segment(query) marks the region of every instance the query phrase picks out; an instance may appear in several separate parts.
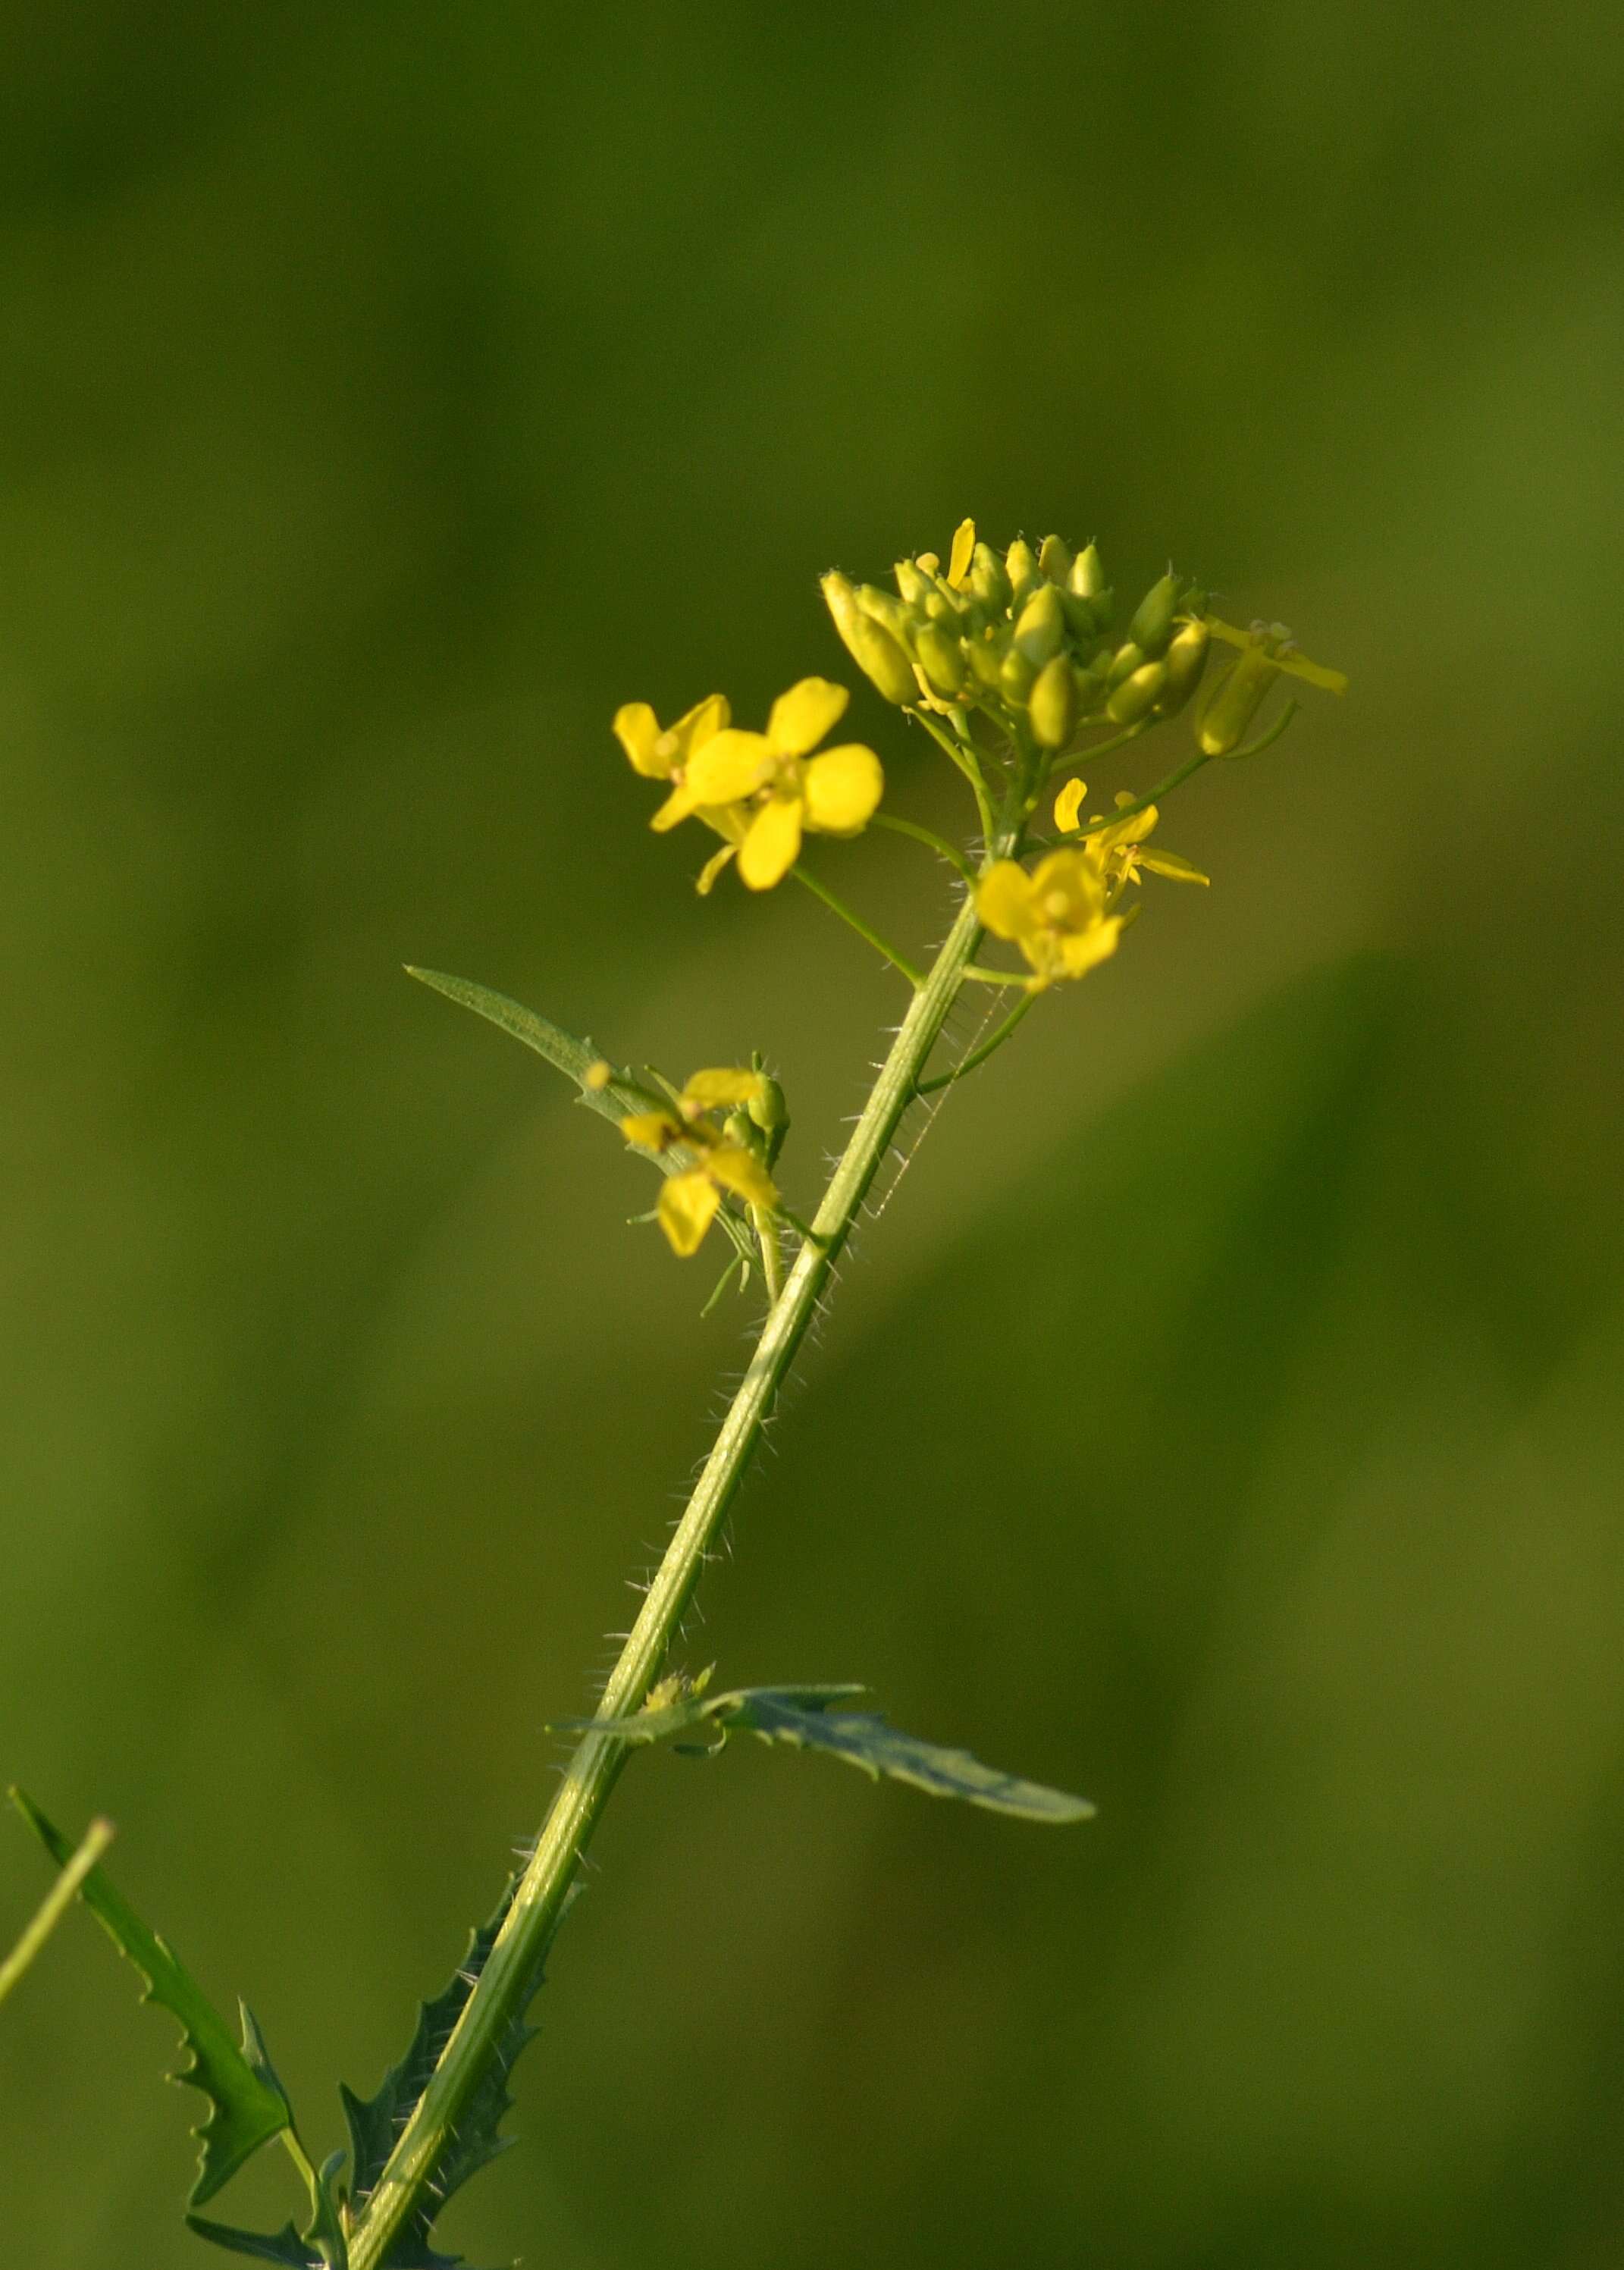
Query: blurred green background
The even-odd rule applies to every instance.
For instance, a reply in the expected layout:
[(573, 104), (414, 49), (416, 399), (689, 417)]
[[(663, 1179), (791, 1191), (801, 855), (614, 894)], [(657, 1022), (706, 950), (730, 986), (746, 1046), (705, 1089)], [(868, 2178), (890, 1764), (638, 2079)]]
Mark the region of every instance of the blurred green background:
[[(463, 971), (677, 1072), (766, 1046), (791, 1087), (799, 1198), (856, 1102), (898, 985), (803, 893), (692, 894), (700, 837), (656, 838), (607, 721), (628, 697), (671, 711), (721, 686), (747, 719), (795, 675), (844, 669), (815, 581), (981, 527), (1099, 538), (1123, 590), (1176, 561), (1354, 677), (1264, 760), (1204, 773), (1163, 824), (1215, 888), (1161, 894), (1116, 963), (1045, 1009), (940, 1117), (852, 1257), (684, 1651), (728, 1680), (864, 1677), (898, 1720), (1096, 1797), (1097, 1824), (1042, 1833), (747, 1745), (712, 1767), (650, 1757), (624, 1784), (540, 2004), (509, 2155), (442, 2225), (472, 2259), (592, 2270), (824, 2270), (824, 2265), (1598, 2266), (1624, 2238), (1624, 1566), (1618, 896), (1624, 40), (1603, 6), (913, 7), (130, 5), (12, 4), (0, 80), (0, 738), (6, 843), (0, 1762), (70, 1824), (111, 1811), (122, 1882), (219, 1993), (250, 1996), (315, 2145), (337, 2141), (336, 2078), (370, 2088), (541, 1814), (560, 1751), (544, 1725), (585, 1705), (745, 1344), (745, 1310), (695, 1319), (713, 1273), (622, 1224), (647, 1184), (542, 1065), (399, 976), (404, 960)], [(0, 2017), (0, 2183), (8, 2259), (42, 2270), (204, 2261), (176, 2219), (192, 2162), (182, 2099), (158, 2084), (172, 2030), (78, 1917)], [(878, 835), (815, 860), (900, 936), (941, 924), (940, 870)], [(960, 830), (959, 784), (864, 689), (894, 808)], [(41, 1893), (41, 1859), (15, 1826), (0, 1843), (0, 1937)], [(269, 2162), (224, 2204), (278, 2219), (292, 2200)]]

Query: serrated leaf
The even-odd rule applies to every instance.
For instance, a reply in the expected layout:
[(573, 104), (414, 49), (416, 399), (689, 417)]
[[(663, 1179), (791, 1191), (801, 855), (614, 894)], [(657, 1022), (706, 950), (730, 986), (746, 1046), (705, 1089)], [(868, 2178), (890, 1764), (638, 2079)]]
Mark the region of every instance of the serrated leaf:
[[(140, 1920), (98, 1865), (86, 1874), (79, 1895), (146, 1983), (146, 1999), (167, 2010), (179, 2021), (191, 2063), (172, 2077), (203, 2092), (211, 2108), (196, 2133), (202, 2148), (199, 2169), (189, 2204), (198, 2207), (215, 2195), (256, 2150), (293, 2123), (290, 2105), (269, 2064), (257, 2028), (245, 2010), (241, 2048), (225, 2021), (168, 1946)], [(14, 1788), (11, 1800), (60, 1866), (67, 1865), (74, 1849), (25, 1793)]]
[(1058, 1823), (1090, 1819), (1096, 1809), (1086, 1799), (988, 1767), (966, 1750), (937, 1744), (901, 1732), (876, 1714), (839, 1711), (830, 1706), (867, 1692), (860, 1684), (753, 1688), (714, 1695), (692, 1694), (686, 1699), (624, 1718), (561, 1721), (571, 1731), (590, 1731), (639, 1743), (667, 1740), (701, 1725), (715, 1726), (720, 1734), (742, 1729), (765, 1740), (827, 1752), (873, 1776), (897, 1779), (925, 1792), (1021, 1818)]
[[(406, 964), (405, 974), (489, 1021), (536, 1052), (576, 1084), (579, 1102), (616, 1124), (650, 1108), (648, 1094), (613, 1075), (602, 1087), (588, 1084), (587, 1073), (604, 1060), (590, 1040), (580, 1040), (516, 1001), (476, 982)], [(637, 1144), (630, 1146), (669, 1176), (691, 1169), (697, 1155), (688, 1146), (674, 1142), (661, 1153)], [(753, 1263), (759, 1249), (748, 1226), (724, 1205), (717, 1219), (743, 1260)]]
[[(472, 1933), (465, 1960), (441, 1993), (421, 2005), (417, 2026), (405, 2054), (386, 2074), (375, 2096), (365, 2101), (340, 2083), (340, 2096), (351, 2137), (352, 2214), (360, 2214), (383, 2171), (398, 2135), (432, 2076), (506, 1918), (513, 1888), (512, 1880), (490, 1920)], [(436, 2253), (428, 2244), (433, 2224), (444, 2204), (471, 2176), (509, 2147), (497, 2132), (512, 2103), (507, 2084), (515, 2063), (537, 2030), (526, 2021), (525, 2012), (544, 1978), (539, 1960), (526, 1992), (500, 2038), (435, 2173), (433, 2196), (401, 2229), (385, 2256), (382, 2270), (456, 2270), (463, 2258)]]
[(279, 2233), (263, 2235), (242, 2230), (189, 2213), (185, 2218), (187, 2227), (197, 2236), (230, 2252), (292, 2266), (290, 2270), (326, 2270), (322, 2254), (300, 2235), (290, 2220)]

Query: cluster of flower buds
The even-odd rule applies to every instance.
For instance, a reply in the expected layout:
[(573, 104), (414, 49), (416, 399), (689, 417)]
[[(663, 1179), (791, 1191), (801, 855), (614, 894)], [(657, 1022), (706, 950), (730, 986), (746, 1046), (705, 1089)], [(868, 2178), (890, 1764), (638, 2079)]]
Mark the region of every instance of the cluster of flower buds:
[(977, 538), (968, 518), (955, 534), (947, 567), (930, 551), (896, 563), (894, 592), (831, 572), (821, 585), (835, 627), (853, 657), (885, 698), (897, 704), (950, 711), (959, 707), (980, 709), (1057, 757), (1069, 752), (1084, 727), (1139, 731), (1184, 711), (1201, 686), (1215, 638), (1242, 649), (1239, 657), (1216, 675), (1193, 712), (1198, 742), (1207, 756), (1244, 754), (1242, 737), (1274, 680), (1285, 674), (1340, 694), (1346, 679), (1301, 657), (1283, 626), (1257, 624), (1243, 633), (1208, 614), (1208, 593), (1169, 570), (1152, 585), (1119, 633), (1114, 597), (1094, 544), (1075, 553), (1059, 535), (1049, 535), (1037, 550), (1020, 538), (1001, 555)]
[(1075, 553), (1057, 534), (1046, 537), (1038, 551), (1019, 538), (1001, 555), (977, 538), (968, 519), (957, 530), (947, 568), (931, 552), (896, 563), (894, 593), (831, 573), (821, 584), (833, 619), (849, 652), (882, 694), (894, 702), (945, 709), (962, 704), (1004, 713), (1010, 724), (1024, 726), (1041, 747), (1057, 753), (1067, 750), (1080, 726), (1105, 723), (1123, 728), (1174, 716), (1192, 699), (1206, 665), (1211, 640), (1206, 593), (1168, 572), (1148, 590), (1120, 635), (1115, 632), (1116, 601), (1094, 544)]

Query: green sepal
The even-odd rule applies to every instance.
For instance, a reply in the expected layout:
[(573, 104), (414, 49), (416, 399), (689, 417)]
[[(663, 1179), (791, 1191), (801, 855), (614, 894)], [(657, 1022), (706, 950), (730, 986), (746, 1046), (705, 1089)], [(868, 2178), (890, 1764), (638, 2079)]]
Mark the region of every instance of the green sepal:
[[(579, 1040), (515, 1001), (475, 982), (406, 964), (405, 974), (495, 1025), (535, 1051), (575, 1083), (580, 1092), (577, 1101), (619, 1127), (625, 1118), (649, 1110), (649, 1095), (616, 1073), (600, 1087), (589, 1084), (588, 1072), (605, 1060), (589, 1040)], [(694, 1166), (697, 1154), (687, 1146), (672, 1142), (663, 1153), (633, 1145), (637, 1155), (649, 1159), (669, 1177)], [(757, 1250), (751, 1228), (724, 1205), (717, 1218), (743, 1260), (753, 1260)]]
[[(380, 2178), (403, 2126), (426, 2089), (506, 1918), (513, 1890), (511, 1879), (492, 1918), (471, 1935), (467, 1956), (442, 1992), (421, 2005), (414, 2034), (402, 2059), (389, 2070), (374, 2097), (363, 2100), (341, 2082), (340, 2096), (352, 2143), (352, 2217), (358, 2217)], [(456, 2270), (463, 2258), (435, 2253), (428, 2244), (432, 2224), (445, 2203), (471, 2177), (508, 2148), (513, 2140), (500, 2137), (500, 2125), (513, 2103), (507, 2086), (514, 2064), (537, 2031), (525, 2019), (529, 2003), (544, 1981), (539, 1960), (523, 1999), (500, 2037), (435, 2172), (433, 2194), (395, 2237), (382, 2270)]]
[[(256, 2151), (292, 2124), (291, 2106), (266, 2057), (257, 2025), (243, 2006), (241, 2047), (234, 2038), (229, 2026), (164, 1940), (147, 1929), (98, 1865), (85, 1876), (80, 1895), (146, 1984), (145, 1999), (167, 2010), (179, 2021), (191, 2063), (171, 2077), (204, 2093), (211, 2108), (197, 2132), (202, 2155), (188, 2206), (200, 2206), (214, 2196)], [(11, 1800), (59, 1866), (65, 1866), (74, 1848), (21, 1790), (12, 1789)]]
[(291, 2221), (278, 2233), (264, 2235), (246, 2231), (189, 2213), (185, 2218), (187, 2227), (196, 2235), (226, 2251), (241, 2255), (291, 2266), (291, 2270), (327, 2270), (323, 2255), (300, 2236)]
[(924, 1791), (1011, 1815), (1057, 1823), (1089, 1819), (1096, 1809), (1086, 1800), (987, 1767), (965, 1750), (939, 1745), (901, 1732), (876, 1714), (840, 1710), (831, 1707), (866, 1693), (862, 1684), (754, 1688), (713, 1695), (691, 1690), (681, 1699), (619, 1719), (566, 1720), (560, 1727), (612, 1736), (634, 1743), (657, 1742), (702, 1726), (716, 1729), (718, 1747), (729, 1732), (749, 1731), (766, 1741), (824, 1751), (861, 1769), (877, 1779), (884, 1775)]

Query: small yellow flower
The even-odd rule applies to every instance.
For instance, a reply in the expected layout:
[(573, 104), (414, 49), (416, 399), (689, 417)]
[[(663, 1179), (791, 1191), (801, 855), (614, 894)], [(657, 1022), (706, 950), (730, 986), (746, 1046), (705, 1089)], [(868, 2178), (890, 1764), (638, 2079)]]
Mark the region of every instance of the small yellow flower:
[(726, 810), (741, 827), (738, 861), (742, 879), (753, 890), (768, 889), (781, 880), (798, 856), (804, 829), (846, 836), (861, 831), (878, 806), (884, 789), (879, 757), (864, 745), (843, 745), (813, 756), (812, 751), (845, 711), (849, 699), (846, 688), (811, 677), (796, 684), (774, 703), (765, 735), (723, 727), (707, 738), (686, 761), (683, 778), (652, 823), (664, 829), (696, 811), (704, 818)]
[(673, 792), (649, 823), (656, 829), (669, 828), (691, 811), (724, 839), (723, 847), (705, 864), (696, 884), (701, 895), (707, 894), (745, 838), (745, 820), (741, 812), (724, 804), (712, 806), (684, 803), (679, 810), (671, 810), (682, 792), (691, 758), (729, 726), (731, 710), (724, 695), (713, 694), (693, 707), (668, 729), (660, 728), (656, 713), (647, 702), (625, 703), (617, 712), (612, 725), (634, 769), (644, 776), (668, 781)]
[(666, 1178), (657, 1202), (657, 1218), (674, 1251), (684, 1258), (696, 1252), (718, 1210), (723, 1192), (731, 1192), (751, 1205), (773, 1209), (779, 1204), (777, 1191), (755, 1152), (729, 1139), (708, 1120), (706, 1114), (750, 1105), (766, 1093), (765, 1075), (728, 1066), (698, 1071), (690, 1077), (673, 1110), (662, 1109), (629, 1116), (620, 1123), (627, 1141), (660, 1154), (679, 1143), (697, 1154), (694, 1166)]
[[(1204, 886), (1210, 885), (1210, 878), (1183, 858), (1161, 849), (1148, 849), (1146, 843), (1159, 822), (1159, 810), (1154, 805), (1114, 822), (1098, 815), (1082, 835), (1088, 849), (1101, 860), (1113, 883), (1112, 897), (1140, 879), (1141, 871)], [(1053, 814), (1060, 832), (1069, 834), (1080, 829), (1080, 807), (1086, 794), (1086, 783), (1074, 779), (1061, 789)], [(1116, 800), (1119, 806), (1131, 805), (1136, 799), (1126, 790), (1118, 792)]]
[(1212, 635), (1242, 650), (1234, 664), (1211, 684), (1196, 715), (1197, 740), (1208, 757), (1249, 753), (1239, 746), (1248, 727), (1274, 681), (1284, 674), (1340, 696), (1347, 693), (1348, 680), (1345, 673), (1314, 663), (1298, 652), (1290, 633), (1284, 625), (1257, 623), (1246, 633), (1214, 617), (1206, 617), (1205, 625)]
[(1037, 991), (1061, 979), (1079, 977), (1116, 952), (1123, 919), (1107, 913), (1108, 879), (1101, 862), (1089, 848), (1051, 852), (1030, 872), (1012, 860), (998, 860), (977, 886), (976, 902), (980, 920), (997, 936), (1014, 942), (1033, 968), (1030, 989)]

